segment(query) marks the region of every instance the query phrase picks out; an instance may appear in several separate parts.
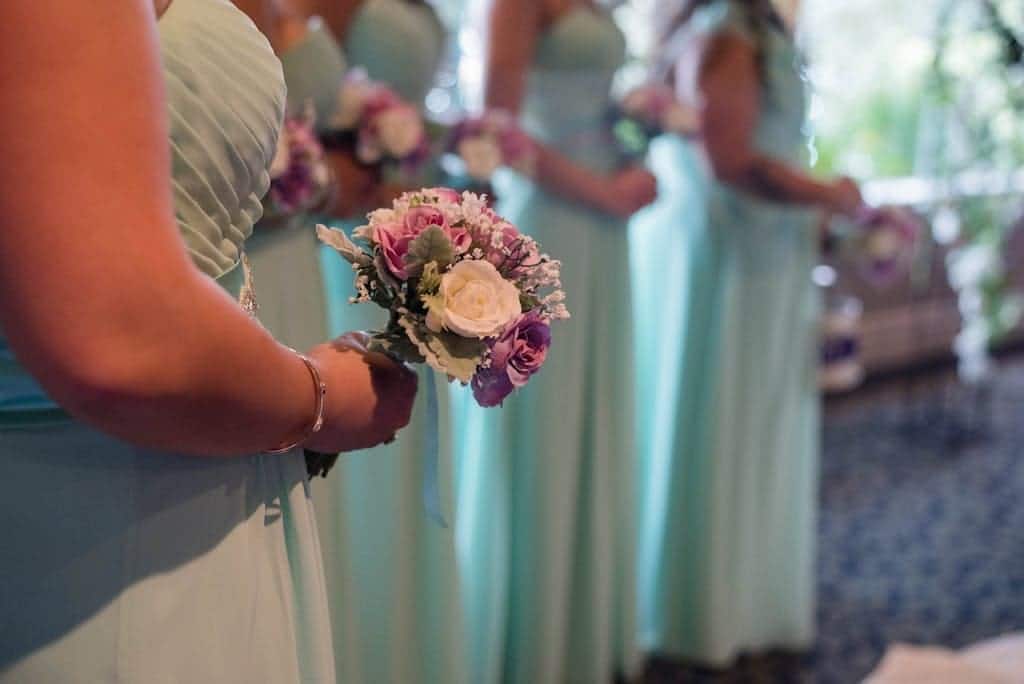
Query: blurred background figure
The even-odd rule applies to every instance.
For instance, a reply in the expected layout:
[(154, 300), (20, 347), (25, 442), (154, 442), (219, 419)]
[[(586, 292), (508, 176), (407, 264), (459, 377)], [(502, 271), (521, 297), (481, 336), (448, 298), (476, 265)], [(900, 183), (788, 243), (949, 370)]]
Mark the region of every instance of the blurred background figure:
[[(856, 185), (847, 179), (824, 184), (806, 173), (805, 92), (798, 55), (786, 25), (767, 0), (665, 2), (655, 26), (662, 31), (658, 59), (665, 61), (681, 98), (699, 105), (701, 126), (696, 142), (711, 177), (683, 139), (670, 142), (658, 157), (667, 188), (686, 187), (696, 192), (669, 194), (660, 210), (644, 216), (680, 254), (664, 281), (640, 297), (665, 305), (664, 317), (679, 319), (672, 332), (637, 330), (640, 338), (657, 333), (661, 354), (643, 361), (655, 364), (653, 397), (641, 400), (661, 413), (648, 424), (650, 442), (644, 465), (641, 570), (642, 634), (645, 647), (717, 666), (726, 665), (741, 652), (771, 648), (810, 649), (814, 638), (814, 571), (819, 443), (817, 372), (818, 295), (810, 277), (818, 258), (819, 239), (812, 209), (855, 215), (862, 202)], [(644, 254), (636, 254), (641, 273), (645, 269)]]
[[(427, 518), (422, 506), (426, 446), (432, 432), (440, 430), (441, 486), (444, 496), (451, 495), (453, 478), (450, 440), (457, 429), (451, 422), (445, 383), (435, 390), (427, 381), (427, 369), (420, 369), (423, 392), (437, 392), (440, 420), (430, 420), (427, 399), (421, 395), (407, 433), (395, 443), (343, 457), (326, 479), (314, 482), (313, 490), (325, 563), (339, 682), (375, 684), (379, 682), (435, 682), (441, 684), (469, 682), (462, 626), (462, 604), (453, 533)], [(448, 34), (432, 4), (419, 0), (320, 0), (302, 3), (317, 36), (328, 34), (340, 45), (348, 68), (364, 70), (367, 77), (388, 87), (421, 113), (447, 47)], [(435, 159), (426, 158), (415, 172), (362, 162), (352, 142), (337, 143), (325, 137), (328, 158), (341, 195), (321, 221), (348, 231), (365, 223), (367, 211), (388, 206), (401, 191), (440, 183)], [(347, 299), (354, 294), (352, 269), (334, 250), (324, 248), (321, 253), (329, 330), (382, 328), (382, 311), (369, 305), (352, 306)], [(302, 66), (307, 78), (323, 69), (324, 62), (312, 58)], [(333, 112), (323, 119), (325, 129), (332, 127)], [(333, 102), (343, 101), (336, 86)], [(446, 497), (443, 508), (453, 510)]]
[(656, 184), (647, 170), (623, 163), (607, 122), (612, 80), (625, 58), (625, 40), (608, 11), (594, 3), (556, 0), (496, 0), (479, 6), (485, 28), (485, 107), (518, 113), (526, 131), (540, 142), (532, 178), (516, 177), (498, 184), (499, 212), (563, 261), (562, 277), (573, 318), (560, 326), (543, 371), (499, 410), (472, 409), (460, 454), (459, 529), (460, 566), (466, 574), (473, 682), (599, 682), (637, 673), (640, 660), (635, 640), (634, 543), (635, 528), (633, 475), (636, 459), (632, 413), (632, 353), (627, 218), (654, 198)]

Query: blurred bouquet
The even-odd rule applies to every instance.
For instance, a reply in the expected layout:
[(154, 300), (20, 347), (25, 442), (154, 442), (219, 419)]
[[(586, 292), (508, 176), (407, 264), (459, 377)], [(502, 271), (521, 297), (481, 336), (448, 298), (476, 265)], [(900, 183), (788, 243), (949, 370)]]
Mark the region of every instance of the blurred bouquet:
[(875, 286), (887, 286), (908, 271), (919, 239), (923, 231), (921, 221), (915, 214), (906, 209), (893, 207), (864, 207), (851, 223), (833, 225), (830, 232), (845, 246), (850, 247), (865, 279)]
[(534, 142), (519, 126), (514, 116), (507, 112), (499, 110), (490, 110), (481, 115), (463, 119), (452, 128), (447, 145), (447, 152), (455, 162), (454, 171), (480, 184), (489, 183), (493, 175), (500, 167), (505, 166), (526, 174), (531, 172), (536, 156), (536, 147)]
[(385, 330), (373, 334), (375, 348), (408, 363), (424, 363), (464, 384), (471, 384), (476, 401), (483, 406), (499, 406), (512, 391), (525, 385), (544, 363), (551, 341), (550, 322), (569, 317), (560, 283), (560, 263), (541, 253), (538, 244), (492, 211), (481, 196), (468, 192), (460, 194), (445, 187), (406, 193), (394, 201), (392, 208), (370, 212), (368, 224), (355, 230), (351, 241), (343, 232), (318, 226), (318, 236), (351, 263), (356, 274), (354, 303), (373, 303), (390, 311), (391, 318)]
[(651, 83), (635, 88), (627, 93), (612, 110), (613, 132), (621, 148), (632, 157), (645, 155), (651, 140), (663, 134), (673, 134), (683, 136), (693, 136), (699, 129), (699, 116), (696, 110), (679, 101), (674, 90), (667, 85)]
[(418, 109), (401, 98), (386, 85), (370, 80), (362, 70), (353, 70), (346, 76), (339, 91), (336, 111), (330, 122), (331, 131), (323, 137), (331, 147), (351, 145), (358, 161), (368, 165), (395, 162), (407, 169), (415, 169), (428, 157), (429, 142), (424, 121)]
[(266, 212), (270, 216), (283, 216), (309, 211), (322, 201), (330, 185), (330, 175), (325, 159), (325, 155), (315, 132), (315, 117), (311, 106), (306, 106), (300, 115), (291, 115), (286, 117), (278, 139), (277, 149), (269, 171), (271, 181)]
[(860, 346), (862, 334), (861, 325), (863, 306), (858, 299), (846, 296), (829, 294), (826, 298), (821, 324), (819, 379), (819, 387), (826, 392), (841, 392), (856, 388), (863, 379), (864, 371), (860, 355)]

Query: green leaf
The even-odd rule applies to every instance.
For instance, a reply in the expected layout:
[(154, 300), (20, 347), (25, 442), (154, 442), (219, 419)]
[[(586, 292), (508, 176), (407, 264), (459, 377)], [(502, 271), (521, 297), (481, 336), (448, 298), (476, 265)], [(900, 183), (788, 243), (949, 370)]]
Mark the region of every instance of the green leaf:
[(373, 258), (353, 242), (343, 231), (329, 228), (321, 224), (316, 226), (316, 232), (319, 240), (339, 252), (348, 262), (362, 267), (371, 266), (373, 262)]
[(451, 241), (441, 228), (436, 226), (432, 226), (425, 230), (411, 243), (405, 260), (412, 275), (418, 275), (426, 264), (434, 261), (440, 271), (446, 268), (455, 260), (454, 248)]
[(418, 364), (425, 363), (426, 360), (417, 347), (408, 337), (403, 329), (399, 328), (374, 335), (369, 345), (370, 351), (380, 352), (406, 363)]
[(441, 283), (441, 277), (437, 263), (433, 261), (426, 263), (417, 286), (417, 292), (425, 302), (427, 296), (433, 295), (439, 290)]
[(449, 332), (434, 333), (427, 331), (424, 340), (444, 372), (464, 383), (470, 382), (474, 375), (485, 350), (484, 344), (481, 340), (473, 338), (464, 338)]

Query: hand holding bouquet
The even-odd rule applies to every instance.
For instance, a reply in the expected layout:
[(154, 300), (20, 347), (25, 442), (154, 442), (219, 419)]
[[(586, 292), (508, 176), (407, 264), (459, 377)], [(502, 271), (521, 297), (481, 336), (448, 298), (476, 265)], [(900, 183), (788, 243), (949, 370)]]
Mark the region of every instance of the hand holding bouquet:
[(500, 167), (505, 166), (526, 174), (530, 174), (535, 158), (535, 143), (519, 126), (516, 120), (510, 113), (499, 110), (489, 110), (481, 115), (464, 119), (453, 127), (446, 150), (456, 161), (455, 168), (476, 183), (486, 184)]
[(355, 70), (347, 75), (339, 92), (336, 112), (329, 123), (332, 132), (324, 136), (331, 146), (351, 145), (358, 160), (367, 165), (395, 162), (406, 168), (414, 169), (426, 159), (429, 151), (429, 144), (423, 119), (417, 108), (402, 99), (386, 85), (368, 79), (363, 71)]
[(699, 130), (699, 117), (696, 110), (679, 101), (674, 90), (667, 85), (654, 83), (638, 87), (628, 92), (613, 110), (613, 127), (616, 138), (625, 151), (634, 156), (642, 156), (653, 139), (663, 134), (691, 136)]
[(560, 263), (541, 253), (538, 244), (492, 211), (483, 197), (467, 192), (460, 194), (444, 187), (406, 193), (394, 201), (392, 208), (371, 212), (368, 224), (355, 230), (352, 241), (343, 232), (318, 226), (319, 239), (336, 249), (354, 267), (356, 293), (352, 303), (374, 303), (391, 312), (387, 328), (372, 335), (373, 347), (407, 363), (423, 363), (471, 387), (480, 406), (499, 406), (512, 391), (525, 385), (542, 366), (551, 343), (550, 322), (569, 317), (560, 283)]
[(907, 209), (892, 207), (865, 207), (856, 218), (853, 240), (864, 275), (871, 282), (877, 285), (889, 284), (909, 268), (916, 244), (922, 232), (920, 219)]

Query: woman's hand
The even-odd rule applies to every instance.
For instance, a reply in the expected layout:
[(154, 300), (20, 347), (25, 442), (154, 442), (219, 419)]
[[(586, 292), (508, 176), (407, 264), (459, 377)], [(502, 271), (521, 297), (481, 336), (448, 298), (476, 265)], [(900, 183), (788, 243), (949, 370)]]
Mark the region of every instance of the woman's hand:
[(607, 190), (599, 195), (599, 208), (607, 213), (625, 220), (644, 207), (652, 203), (657, 198), (657, 182), (654, 176), (642, 166), (634, 165), (616, 173), (607, 179)]
[(417, 375), (408, 368), (385, 355), (369, 351), (367, 347), (369, 337), (364, 333), (351, 333), (315, 348), (308, 354), (317, 363), (328, 389), (324, 428), (303, 446), (316, 452), (331, 453), (369, 448), (392, 440), (397, 432), (409, 423), (417, 391)]
[(864, 201), (858, 184), (849, 177), (841, 177), (829, 185), (826, 200), (826, 208), (831, 211), (848, 217), (853, 218), (864, 205)]

